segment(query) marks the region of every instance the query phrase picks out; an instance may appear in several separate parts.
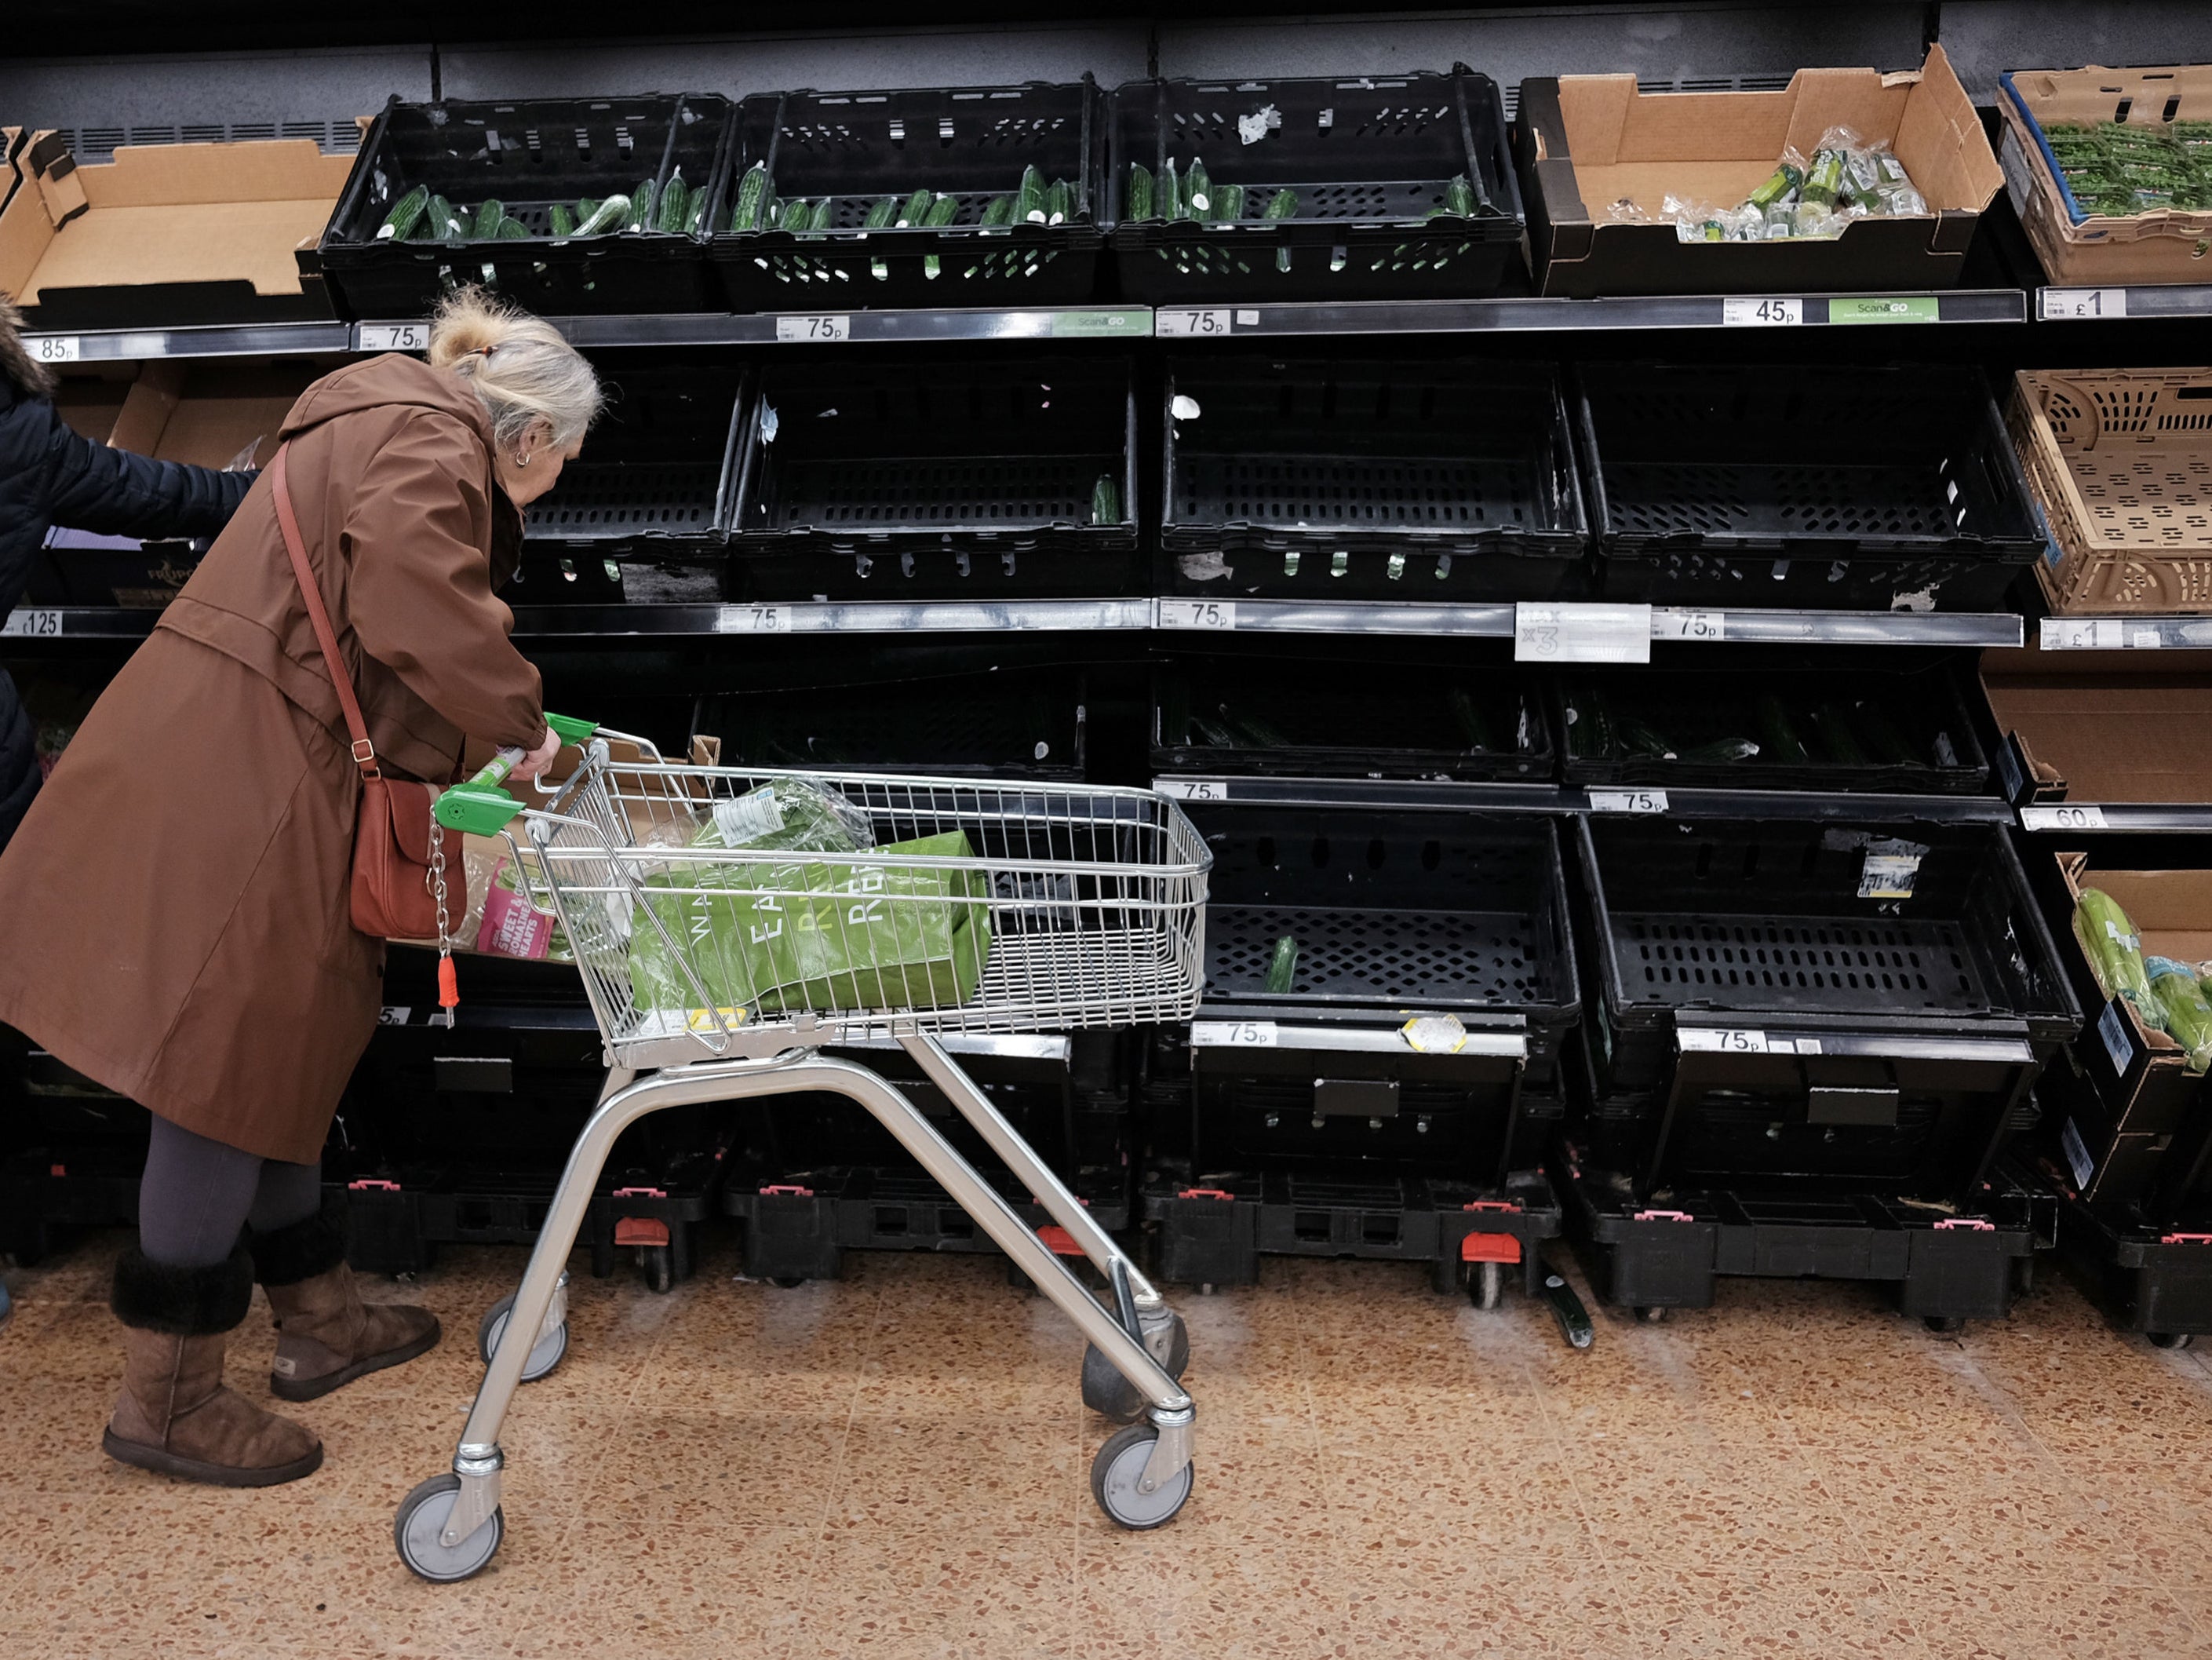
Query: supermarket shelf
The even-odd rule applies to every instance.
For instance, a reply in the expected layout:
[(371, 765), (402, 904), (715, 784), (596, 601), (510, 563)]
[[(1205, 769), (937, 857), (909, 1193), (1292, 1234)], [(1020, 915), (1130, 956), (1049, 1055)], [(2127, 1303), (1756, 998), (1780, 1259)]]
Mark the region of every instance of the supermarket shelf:
[(1582, 300), (1522, 298), (1261, 305), (1250, 307), (1161, 307), (1155, 313), (1153, 332), (1163, 337), (1217, 338), (1231, 336), (1747, 328), (1856, 324), (2018, 324), (2027, 317), (2027, 296), (2018, 289), (1979, 289), (1917, 295), (1657, 296)]
[[(1147, 337), (1152, 331), (1152, 315), (1148, 308), (1121, 307), (985, 310), (819, 312), (763, 314), (689, 314), (557, 318), (551, 320), (579, 347), (866, 344), (1054, 340)], [(356, 332), (366, 350), (399, 331), (422, 328), (422, 325), (362, 323)]]
[(912, 602), (872, 601), (729, 605), (520, 607), (516, 610), (516, 635), (522, 636), (680, 636), (827, 634), (1060, 632), (1141, 629), (1149, 624), (1151, 602), (1142, 599), (1109, 599)]
[(1442, 808), (1492, 812), (1646, 814), (1676, 818), (1751, 818), (1948, 823), (2012, 823), (2013, 808), (1996, 798), (1720, 789), (1667, 789), (1645, 787), (1597, 787), (1415, 780), (1169, 775), (1155, 778), (1153, 788), (1176, 800), (1240, 805), (1401, 809)]
[(137, 360), (163, 357), (240, 356), (347, 352), (355, 349), (353, 327), (336, 321), (297, 323), (25, 335), (24, 340), (33, 356), (52, 364)]
[(2017, 810), (2021, 829), (2033, 833), (2067, 835), (2135, 834), (2212, 835), (2212, 804), (2064, 803), (2025, 805)]
[(2212, 285), (2153, 285), (2132, 287), (2040, 289), (2035, 292), (2035, 316), (2041, 321), (2104, 321), (2124, 319), (2212, 319)]
[[(1564, 604), (1540, 608), (1571, 627), (1580, 618), (1610, 626), (1633, 612), (1649, 614), (1649, 639), (1671, 642), (2010, 647), (2023, 643), (2021, 618), (2008, 613), (1963, 613), (1718, 610)], [(1155, 601), (1155, 627), (1169, 631), (1313, 633), (1513, 638), (1522, 609), (1512, 604), (1430, 605), (1391, 601), (1318, 604), (1302, 601), (1164, 599)]]
[(2144, 616), (2112, 617), (2047, 617), (2039, 621), (2039, 645), (2044, 651), (2084, 651), (2212, 648), (2212, 617), (2176, 616)]

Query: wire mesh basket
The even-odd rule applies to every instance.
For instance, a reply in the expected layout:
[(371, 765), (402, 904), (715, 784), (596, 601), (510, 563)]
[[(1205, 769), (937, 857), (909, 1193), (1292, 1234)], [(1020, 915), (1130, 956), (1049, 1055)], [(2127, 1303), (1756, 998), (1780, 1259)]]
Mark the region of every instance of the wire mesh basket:
[(848, 774), (775, 772), (612, 760), (599, 746), (529, 821), (532, 859), (569, 942), (615, 1065), (647, 1067), (734, 1053), (754, 1029), (814, 1019), (811, 1041), (826, 1043), (915, 1032), (1054, 1031), (1187, 1019), (1198, 1001), (1209, 853), (1180, 807), (1152, 792)]

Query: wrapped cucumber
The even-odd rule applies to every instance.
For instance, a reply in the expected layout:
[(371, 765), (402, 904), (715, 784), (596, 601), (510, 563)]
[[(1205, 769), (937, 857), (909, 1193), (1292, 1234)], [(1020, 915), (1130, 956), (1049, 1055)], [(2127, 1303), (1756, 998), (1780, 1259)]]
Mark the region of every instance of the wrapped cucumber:
[(1202, 220), (1209, 217), (1212, 204), (1211, 179), (1200, 158), (1194, 155), (1184, 176), (1183, 199), (1190, 217)]
[(497, 198), (488, 198), (477, 208), (470, 233), (472, 240), (495, 240), (501, 220), (507, 216), (504, 204)]
[(630, 197), (630, 212), (622, 228), (635, 230), (647, 228), (652, 225), (657, 196), (655, 181), (649, 178), (641, 182)]
[(1121, 520), (1118, 489), (1115, 479), (1109, 474), (1100, 474), (1095, 483), (1091, 508), (1091, 524), (1104, 526), (1120, 525)]
[(448, 200), (441, 195), (433, 194), (429, 199), (427, 213), (416, 228), (417, 233), (425, 239), (441, 241), (458, 240), (465, 234), (465, 225)]
[(895, 221), (894, 228), (908, 228), (921, 224), (935, 200), (933, 192), (923, 187), (915, 191), (900, 210)]
[(1493, 752), (1500, 748), (1492, 725), (1470, 694), (1463, 687), (1453, 686), (1447, 696), (1450, 713), (1469, 749), (1477, 751)]
[(1447, 215), (1464, 218), (1472, 218), (1475, 213), (1475, 201), (1473, 189), (1466, 175), (1462, 174), (1455, 177), (1446, 187), (1442, 210)]
[(1798, 192), (1804, 185), (1805, 174), (1796, 167), (1786, 161), (1780, 164), (1772, 174), (1747, 198), (1747, 204), (1764, 211), (1778, 204)]
[(1811, 754), (1798, 734), (1779, 696), (1770, 692), (1759, 697), (1753, 707), (1762, 753), (1770, 760), (1779, 764), (1808, 765), (1811, 761)]
[(578, 224), (575, 234), (579, 237), (597, 235), (616, 229), (627, 223), (631, 204), (628, 198), (618, 193), (599, 201), (591, 215)]
[(1002, 195), (993, 199), (987, 207), (980, 222), (985, 228), (1003, 228), (1012, 224), (1014, 203), (1012, 196)]
[(1229, 222), (1241, 219), (1243, 216), (1246, 201), (1246, 189), (1243, 185), (1216, 185), (1213, 192), (1214, 199), (1211, 217), (1216, 222)]
[(1927, 755), (1914, 746), (1881, 705), (1870, 700), (1861, 700), (1850, 707), (1855, 726), (1877, 762), (1882, 765), (1924, 766), (1929, 764)]
[(1040, 170), (1032, 163), (1024, 168), (1017, 191), (1016, 212), (1018, 222), (1042, 225), (1048, 222), (1046, 203), (1047, 187)]
[(2125, 1000), (2146, 1030), (2164, 1031), (2166, 1020), (2162, 1006), (2152, 994), (2136, 930), (2127, 913), (2101, 889), (2082, 889), (2073, 918), (2073, 931), (2087, 958), (2102, 994)]
[(1295, 936), (1286, 934), (1277, 940), (1267, 971), (1265, 983), (1267, 993), (1279, 994), (1290, 993), (1293, 988), (1298, 961), (1298, 946)]
[(1189, 718), (1190, 727), (1197, 733), (1200, 742), (1206, 746), (1220, 748), (1243, 748), (1241, 739), (1231, 727), (1216, 717), (1194, 712)]
[(526, 240), (530, 234), (526, 226), (510, 215), (501, 218), (494, 232), (494, 240)]
[(1280, 730), (1261, 716), (1234, 711), (1225, 703), (1218, 709), (1220, 716), (1243, 734), (1252, 747), (1279, 749), (1290, 747), (1291, 741)]
[(1170, 222), (1184, 216), (1181, 183), (1174, 159), (1171, 155), (1166, 161), (1158, 178), (1156, 187), (1157, 217)]
[(661, 192), (652, 218), (651, 228), (665, 233), (680, 233), (686, 228), (690, 204), (690, 188), (683, 179), (679, 169), (673, 174)]
[(1610, 712), (1601, 692), (1591, 685), (1568, 690), (1565, 702), (1570, 749), (1576, 754), (1600, 758), (1611, 757), (1616, 750)]
[(1662, 759), (1675, 759), (1675, 752), (1662, 735), (1644, 721), (1635, 716), (1624, 714), (1614, 724), (1620, 746), (1628, 755)]
[(2190, 965), (2170, 958), (2155, 956), (2147, 958), (2145, 967), (2152, 994), (2166, 1019), (2165, 1030), (2185, 1051), (2188, 1071), (2203, 1074), (2212, 1064), (2212, 1002), (2208, 1002)]
[(1054, 179), (1048, 190), (1045, 199), (1047, 224), (1054, 226), (1066, 222), (1073, 212), (1073, 194), (1066, 179)]
[(1676, 758), (1686, 763), (1703, 765), (1731, 764), (1754, 758), (1760, 753), (1759, 745), (1747, 738), (1732, 736), (1711, 741), (1680, 751)]
[(756, 161), (744, 172), (738, 186), (729, 228), (734, 232), (753, 231), (764, 228), (763, 210), (769, 193), (768, 171), (763, 161)]
[(887, 197), (879, 199), (872, 206), (864, 221), (863, 228), (870, 231), (890, 228), (897, 214), (900, 204), (896, 198)]
[(408, 240), (428, 210), (431, 197), (427, 185), (417, 185), (404, 195), (392, 207), (376, 234), (376, 240)]
[[(1278, 190), (1267, 205), (1262, 216), (1270, 220), (1286, 220), (1295, 217), (1297, 206), (1297, 193), (1293, 190), (1285, 188)], [(1279, 271), (1288, 272), (1291, 269), (1291, 250), (1287, 245), (1278, 249), (1277, 263)]]
[(564, 238), (573, 234), (577, 222), (574, 211), (565, 204), (555, 204), (549, 210), (550, 234), (556, 238)]
[(1151, 171), (1140, 163), (1131, 163), (1127, 196), (1127, 217), (1133, 222), (1149, 220), (1153, 216), (1154, 182)]
[(1840, 702), (1822, 702), (1814, 712), (1814, 726), (1827, 760), (1841, 765), (1862, 768), (1870, 763), (1869, 757), (1852, 730), (1849, 712)]

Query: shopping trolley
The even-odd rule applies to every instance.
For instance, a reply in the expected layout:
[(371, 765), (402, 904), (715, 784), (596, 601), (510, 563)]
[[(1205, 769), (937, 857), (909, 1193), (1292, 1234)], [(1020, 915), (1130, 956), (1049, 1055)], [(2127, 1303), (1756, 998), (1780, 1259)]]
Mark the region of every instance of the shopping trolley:
[[(564, 932), (602, 1034), (608, 1079), (562, 1172), (518, 1292), (489, 1311), (478, 1335), (487, 1368), (448, 1473), (414, 1487), (394, 1517), (395, 1544), (410, 1569), (432, 1581), (461, 1580), (483, 1569), (502, 1541), (501, 1427), (519, 1384), (551, 1371), (566, 1347), (566, 1263), (609, 1150), (629, 1124), (664, 1107), (809, 1090), (840, 1092), (872, 1111), (1088, 1340), (1080, 1387), (1086, 1403), (1122, 1423), (1093, 1460), (1092, 1493), (1109, 1517), (1132, 1529), (1165, 1524), (1190, 1496), (1194, 1407), (1178, 1383), (1188, 1350), (1182, 1319), (946, 1052), (944, 1034), (1052, 1031), (1188, 1019), (1199, 998), (1209, 853), (1177, 805), (1150, 791), (670, 764), (644, 741), (562, 721), (562, 736), (581, 741), (581, 764), (526, 808), (499, 787), (520, 754), (513, 751), (437, 803), (442, 828), (505, 836), (511, 858)], [(867, 1067), (822, 1055), (823, 1047), (888, 1037), (897, 1042), (1103, 1275), (1111, 1305), (1102, 1303), (898, 1090)], [(724, 848), (827, 809), (862, 852)], [(721, 829), (711, 847), (693, 844), (708, 822)]]

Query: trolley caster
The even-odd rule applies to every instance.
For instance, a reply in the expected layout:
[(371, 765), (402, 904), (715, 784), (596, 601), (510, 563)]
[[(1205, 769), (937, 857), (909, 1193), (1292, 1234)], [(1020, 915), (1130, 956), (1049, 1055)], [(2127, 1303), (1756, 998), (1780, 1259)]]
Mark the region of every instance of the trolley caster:
[(1633, 1311), (1635, 1318), (1644, 1323), (1656, 1324), (1663, 1323), (1668, 1318), (1668, 1310), (1665, 1305), (1638, 1305)]
[(1547, 1270), (1540, 1287), (1544, 1299), (1561, 1329), (1562, 1335), (1573, 1349), (1583, 1350), (1593, 1347), (1595, 1334), (1594, 1324), (1577, 1293), (1560, 1274)]
[(806, 1283), (805, 1278), (799, 1276), (770, 1276), (769, 1283), (778, 1288), (787, 1290), (796, 1289)]
[(1504, 1278), (1502, 1263), (1492, 1261), (1484, 1261), (1472, 1265), (1468, 1292), (1475, 1307), (1486, 1310), (1497, 1309), (1502, 1298)]
[[(1081, 1395), (1085, 1405), (1115, 1424), (1133, 1424), (1145, 1414), (1148, 1404), (1140, 1392), (1093, 1346), (1086, 1343), (1081, 1373)], [(1170, 1376), (1180, 1383), (1188, 1362), (1189, 1347), (1187, 1328), (1181, 1314), (1169, 1310), (1165, 1319), (1147, 1323), (1139, 1317), (1146, 1347)]]
[(1092, 1462), (1091, 1481), (1094, 1498), (1103, 1512), (1120, 1527), (1133, 1530), (1148, 1530), (1164, 1525), (1176, 1516), (1190, 1496), (1194, 1481), (1194, 1467), (1188, 1464), (1173, 1478), (1147, 1494), (1139, 1486), (1159, 1434), (1155, 1425), (1141, 1421), (1119, 1429), (1103, 1443)]
[(671, 1245), (638, 1246), (638, 1262), (641, 1277), (648, 1288), (655, 1293), (665, 1294), (671, 1290), (674, 1282), (673, 1254)]
[(1953, 1335), (1964, 1331), (1966, 1322), (1962, 1316), (1923, 1316), (1923, 1324), (1929, 1332), (1939, 1335)]
[[(551, 1372), (563, 1358), (569, 1336), (565, 1321), (552, 1330), (539, 1336), (526, 1361), (520, 1381), (526, 1383), (537, 1381)], [(480, 1357), (488, 1366), (508, 1322), (516, 1297), (511, 1293), (496, 1302), (483, 1318), (477, 1334)]]
[(503, 1511), (495, 1509), (487, 1522), (456, 1545), (447, 1548), (440, 1540), (461, 1488), (460, 1476), (449, 1472), (429, 1479), (410, 1491), (398, 1507), (393, 1525), (394, 1541), (401, 1560), (416, 1576), (438, 1584), (467, 1579), (480, 1572), (495, 1555), (503, 1538)]
[(2171, 1350), (2181, 1350), (2191, 1347), (2193, 1334), (2187, 1332), (2146, 1332), (2146, 1338), (2155, 1347)]

